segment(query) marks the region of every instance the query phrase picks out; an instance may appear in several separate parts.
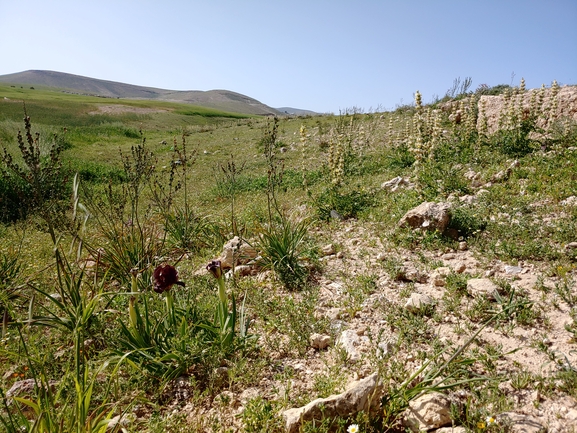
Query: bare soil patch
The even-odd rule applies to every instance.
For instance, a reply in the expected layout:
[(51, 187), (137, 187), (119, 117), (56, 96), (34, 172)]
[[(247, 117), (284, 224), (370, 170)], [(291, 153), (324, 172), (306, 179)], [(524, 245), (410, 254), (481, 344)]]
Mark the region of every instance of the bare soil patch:
[(110, 104), (112, 105), (99, 105), (97, 110), (91, 112), (88, 114), (121, 114), (125, 113), (146, 114), (164, 112), (170, 111), (165, 109), (151, 108), (122, 105)]

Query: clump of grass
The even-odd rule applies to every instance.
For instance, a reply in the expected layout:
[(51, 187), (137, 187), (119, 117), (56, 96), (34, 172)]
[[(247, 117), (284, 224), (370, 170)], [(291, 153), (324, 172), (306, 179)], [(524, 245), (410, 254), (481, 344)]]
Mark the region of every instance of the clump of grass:
[(273, 270), (280, 281), (288, 290), (294, 290), (301, 289), (306, 282), (308, 278), (310, 271), (303, 261), (304, 255), (307, 251), (307, 242), (309, 222), (305, 220), (298, 222), (294, 222), (284, 216), (278, 222), (274, 221), (270, 224), (263, 227), (259, 233), (258, 248), (262, 255), (261, 263), (265, 269)]

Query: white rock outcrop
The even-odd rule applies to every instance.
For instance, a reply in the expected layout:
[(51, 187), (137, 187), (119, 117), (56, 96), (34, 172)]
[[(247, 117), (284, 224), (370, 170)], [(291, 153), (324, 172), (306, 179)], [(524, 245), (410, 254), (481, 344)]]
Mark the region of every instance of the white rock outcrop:
[(319, 398), (300, 408), (294, 408), (284, 411), (283, 414), (287, 433), (294, 433), (298, 432), (302, 423), (309, 421), (316, 420), (320, 421), (326, 418), (343, 417), (350, 417), (362, 411), (367, 412), (372, 412), (378, 409), (380, 405), (380, 399), (383, 389), (383, 384), (376, 372), (371, 375), (351, 384), (345, 392), (337, 395), (332, 395), (326, 398)]
[(443, 232), (447, 227), (451, 219), (450, 204), (446, 203), (425, 202), (417, 207), (410, 210), (403, 216), (399, 222), (399, 227), (404, 227), (419, 228), (432, 231), (436, 230)]

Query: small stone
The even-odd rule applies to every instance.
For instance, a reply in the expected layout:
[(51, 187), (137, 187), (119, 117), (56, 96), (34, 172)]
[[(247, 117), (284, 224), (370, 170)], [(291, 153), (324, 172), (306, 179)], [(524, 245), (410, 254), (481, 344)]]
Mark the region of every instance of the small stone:
[(466, 428), (462, 426), (457, 426), (453, 427), (443, 427), (436, 430), (435, 429), (435, 433), (466, 433)]
[(445, 426), (451, 423), (451, 400), (444, 394), (436, 392), (424, 395), (410, 402), (408, 407), (404, 412), (402, 422), (404, 426), (410, 428), (413, 432), (426, 431)]
[(234, 270), (235, 276), (239, 276), (240, 277), (252, 275), (256, 273), (256, 269), (252, 266), (248, 265), (239, 265), (234, 268)]
[(240, 394), (239, 398), (240, 402), (243, 406), (245, 406), (247, 402), (256, 398), (260, 396), (262, 391), (258, 388), (254, 387), (250, 388), (247, 388)]
[(459, 274), (463, 273), (467, 268), (466, 264), (463, 262), (457, 262), (454, 267), (454, 271)]
[(377, 356), (378, 356), (382, 358), (386, 357), (387, 355), (391, 353), (392, 347), (390, 343), (388, 342), (380, 342), (378, 345)]
[[(134, 414), (128, 413), (122, 415), (118, 415), (110, 419), (106, 427), (106, 431), (113, 431), (117, 426), (125, 427), (129, 426), (130, 423), (135, 421), (136, 417)], [(124, 430), (126, 429), (121, 429)]]
[(226, 367), (222, 366), (218, 367), (214, 370), (214, 374), (218, 382), (224, 382), (227, 378), (228, 380), (228, 370), (230, 370)]
[(484, 296), (488, 299), (494, 299), (495, 295), (498, 291), (498, 286), (491, 281), (490, 279), (486, 278), (474, 278), (467, 281), (467, 290), (470, 295), (474, 297)]
[(566, 243), (565, 248), (566, 250), (577, 249), (577, 242), (571, 242), (567, 244)]
[(431, 274), (430, 279), (432, 282), (434, 286), (438, 286), (439, 287), (445, 286), (446, 281), (446, 277), (450, 274), (451, 269), (448, 267), (441, 267), (434, 269)]
[(427, 295), (418, 293), (412, 293), (410, 298), (407, 301), (404, 306), (405, 309), (410, 312), (418, 312), (423, 310), (435, 304), (435, 302), (432, 298)]
[(257, 253), (255, 249), (244, 240), (237, 236), (227, 242), (223, 247), (223, 251), (218, 260), (220, 260), (223, 269), (229, 269), (237, 265), (246, 264), (257, 257)]
[(399, 188), (404, 185), (409, 185), (409, 181), (405, 179), (400, 176), (399, 176), (392, 179), (381, 184), (381, 188), (390, 190), (392, 192), (396, 191)]
[(505, 273), (509, 275), (513, 275), (521, 273), (523, 270), (523, 268), (518, 266), (505, 266)]
[[(36, 383), (35, 379), (25, 379), (14, 382), (10, 389), (6, 393), (6, 397), (25, 396), (30, 396), (36, 389)], [(55, 391), (56, 387), (59, 383), (59, 381), (49, 380), (48, 385), (52, 391)]]
[(348, 329), (342, 332), (338, 340), (338, 344), (347, 352), (350, 361), (355, 362), (359, 360), (361, 355), (356, 347), (360, 344), (360, 338), (354, 330)]
[(515, 433), (543, 433), (547, 430), (539, 421), (539, 419), (533, 416), (511, 412), (506, 412), (498, 415), (496, 418), (498, 425), (505, 427), (508, 432)]
[(316, 333), (313, 333), (310, 337), (311, 348), (312, 347), (318, 350), (322, 350), (328, 347), (331, 343), (331, 338), (329, 335), (325, 335)]
[(339, 213), (335, 210), (331, 210), (330, 213), (330, 217), (334, 219), (338, 219), (338, 220), (342, 221), (345, 219), (344, 216)]
[(406, 265), (401, 268), (398, 272), (396, 276), (396, 280), (422, 283), (426, 283), (428, 280), (428, 276), (426, 273), (422, 272), (416, 268), (412, 265)]
[(323, 246), (321, 249), (321, 255), (323, 256), (327, 256), (335, 254), (336, 252), (334, 244), (330, 244)]
[(340, 318), (341, 312), (342, 311), (341, 309), (337, 307), (333, 307), (333, 308), (328, 309), (325, 315), (328, 318), (331, 320), (336, 320)]
[(443, 232), (447, 227), (451, 219), (450, 204), (444, 203), (425, 202), (415, 208), (410, 210), (403, 216), (399, 222), (400, 227), (422, 228), (428, 230)]
[(464, 204), (471, 205), (475, 202), (477, 201), (477, 197), (470, 195), (464, 195), (466, 196), (459, 197), (460, 202)]
[(577, 206), (577, 196), (570, 196), (565, 199), (566, 200), (561, 201), (561, 204), (567, 206)]
[(378, 261), (382, 261), (386, 260), (387, 256), (388, 255), (384, 253), (380, 253), (376, 256), (376, 260)]
[(459, 242), (458, 249), (460, 251), (466, 251), (468, 247), (468, 245), (466, 241), (461, 241), (463, 242)]

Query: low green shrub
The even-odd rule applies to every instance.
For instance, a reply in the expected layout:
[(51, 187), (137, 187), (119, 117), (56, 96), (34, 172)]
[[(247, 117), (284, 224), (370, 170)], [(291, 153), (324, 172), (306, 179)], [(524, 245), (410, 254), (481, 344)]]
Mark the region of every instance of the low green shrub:
[(354, 189), (347, 192), (341, 192), (341, 190), (336, 188), (327, 188), (315, 198), (313, 204), (317, 211), (317, 215), (320, 220), (326, 221), (332, 218), (340, 218), (344, 219), (355, 218), (359, 216), (359, 214), (375, 205), (376, 201), (375, 194), (370, 191), (362, 189)]

